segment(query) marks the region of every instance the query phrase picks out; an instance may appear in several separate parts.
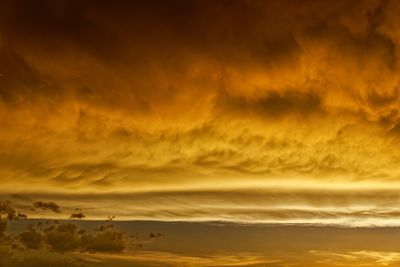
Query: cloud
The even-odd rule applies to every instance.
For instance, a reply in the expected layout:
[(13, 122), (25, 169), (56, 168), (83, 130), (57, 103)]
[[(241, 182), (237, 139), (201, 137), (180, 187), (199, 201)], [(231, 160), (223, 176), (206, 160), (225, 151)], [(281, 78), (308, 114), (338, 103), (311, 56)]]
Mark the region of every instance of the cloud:
[(249, 185), (265, 189), (290, 187), (316, 190), (330, 186), (384, 190), (396, 184), (400, 173), (398, 165), (399, 154), (394, 148), (399, 140), (399, 93), (398, 57), (400, 41), (397, 35), (400, 24), (397, 14), (400, 7), (396, 1), (336, 1), (322, 4), (318, 1), (309, 0), (301, 4), (295, 1), (198, 1), (166, 3), (162, 1), (122, 1), (114, 4), (89, 1), (40, 1), (33, 4), (27, 0), (3, 2), (0, 16), (0, 129), (0, 174), (3, 192), (19, 193), (46, 193), (129, 192), (211, 190), (218, 196), (224, 188), (239, 190)]
[(225, 96), (227, 97), (220, 96), (220, 101), (224, 102), (221, 105), (230, 110), (231, 114), (239, 111), (238, 115), (243, 114), (252, 114), (267, 119), (281, 119), (282, 117), (293, 116), (305, 117), (323, 115), (323, 108), (320, 97), (318, 95), (311, 93), (303, 93), (294, 91), (285, 92), (280, 94), (277, 92), (272, 92), (268, 93), (263, 97), (258, 97), (254, 99), (248, 99), (239, 97)]
[(82, 213), (74, 213), (70, 215), (70, 218), (73, 219), (81, 219), (85, 217), (87, 217)]
[(47, 202), (37, 201), (33, 203), (34, 210), (35, 209), (50, 210), (56, 213), (61, 213), (61, 209), (60, 208), (56, 203), (52, 202)]
[[(23, 199), (4, 195), (13, 201), (14, 205), (23, 211), (29, 213), (29, 210), (23, 208), (29, 200), (39, 198), (44, 200), (51, 199), (56, 200), (63, 208), (64, 213), (70, 213), (75, 214), (77, 204), (85, 210), (85, 219), (94, 220), (104, 220), (106, 216), (115, 216), (116, 220), (128, 220), (197, 221), (217, 221), (247, 224), (259, 223), (317, 225), (337, 225), (349, 227), (398, 226), (398, 219), (400, 215), (397, 209), (400, 199), (399, 193), (392, 189), (378, 190), (363, 188), (343, 189), (339, 187), (335, 189), (335, 184), (331, 184), (331, 189), (304, 188), (299, 190), (298, 186), (290, 188), (283, 188), (257, 189), (253, 187), (237, 190), (220, 189), (198, 190), (159, 191), (135, 193), (105, 193), (63, 194), (57, 193), (37, 195), (28, 195)], [(46, 217), (68, 219), (68, 217), (49, 213)], [(43, 214), (34, 213), (28, 217), (32, 218), (43, 218)]]

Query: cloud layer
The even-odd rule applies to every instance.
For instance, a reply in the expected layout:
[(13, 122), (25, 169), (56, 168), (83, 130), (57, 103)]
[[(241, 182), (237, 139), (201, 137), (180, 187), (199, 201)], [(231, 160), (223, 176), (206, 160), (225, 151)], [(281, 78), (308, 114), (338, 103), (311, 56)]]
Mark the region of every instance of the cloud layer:
[[(219, 1), (119, 1), (113, 4), (100, 1), (20, 1), (3, 2), (0, 14), (0, 180), (3, 193), (114, 193), (126, 193), (175, 191), (190, 192), (183, 198), (199, 208), (200, 214), (190, 210), (169, 212), (178, 219), (202, 218), (204, 210), (199, 199), (189, 193), (194, 190), (211, 192), (206, 199), (222, 198), (226, 195), (221, 189), (238, 190), (245, 189), (249, 194), (229, 203), (233, 208), (226, 211), (230, 219), (243, 220), (236, 215), (243, 202), (257, 204), (262, 200), (251, 198), (254, 189), (299, 191), (307, 188), (312, 195), (322, 189), (330, 195), (341, 189), (351, 197), (358, 198), (356, 190), (365, 190), (367, 205), (376, 206), (386, 199), (384, 193), (374, 198), (372, 190), (388, 190), (398, 183), (400, 154), (396, 149), (400, 134), (399, 58), (400, 40), (398, 36), (400, 4), (395, 0), (347, 1)], [(346, 213), (355, 203), (347, 201), (340, 213)], [(213, 213), (205, 216), (212, 218), (226, 210), (224, 206)], [(276, 211), (278, 219), (291, 212), (283, 209)], [(288, 201), (293, 206), (303, 203), (297, 197)], [(309, 213), (301, 212), (295, 218), (309, 218)], [(312, 218), (324, 218), (331, 213), (319, 213)], [(264, 220), (270, 217), (262, 210), (260, 217)], [(319, 203), (311, 203), (308, 208), (314, 209)], [(381, 217), (380, 211), (372, 216)]]

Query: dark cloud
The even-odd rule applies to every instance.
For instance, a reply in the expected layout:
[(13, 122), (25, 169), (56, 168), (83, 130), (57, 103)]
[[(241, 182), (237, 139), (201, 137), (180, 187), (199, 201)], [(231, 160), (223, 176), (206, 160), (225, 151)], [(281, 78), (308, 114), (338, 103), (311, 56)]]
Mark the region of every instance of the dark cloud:
[[(198, 65), (198, 78), (210, 80), (206, 86), (200, 86), (201, 90), (216, 94), (222, 82), (227, 91), (252, 96), (256, 110), (267, 99), (279, 101), (286, 92), (281, 92), (282, 81), (274, 77), (298, 76), (303, 64), (303, 57), (319, 57), (321, 49), (326, 49), (339, 58), (325, 58), (333, 64), (327, 68), (317, 65), (322, 75), (328, 75), (338, 67), (344, 70), (355, 67), (363, 78), (379, 64), (390, 69), (396, 68), (396, 43), (380, 31), (387, 6), (383, 1), (337, 1), (322, 5), (315, 1), (309, 1), (304, 6), (295, 1), (268, 2), (248, 1), (176, 1), (167, 4), (162, 1), (137, 1), (133, 3), (122, 1), (110, 5), (104, 2), (48, 1), (33, 4), (26, 1), (13, 1), (4, 3), (1, 26), (4, 46), (2, 52), (7, 58), (14, 57), (12, 67), (9, 59), (4, 59), (2, 81), (10, 84), (3, 94), (13, 92), (23, 99), (43, 95), (52, 99), (61, 94), (61, 101), (79, 100), (91, 105), (112, 108), (118, 106), (127, 112), (148, 110), (156, 113), (164, 104), (169, 108), (182, 105), (178, 96), (188, 92), (195, 97), (206, 97), (207, 93), (193, 92), (193, 83), (198, 83), (189, 70)], [(313, 80), (303, 84), (289, 79), (287, 88), (289, 96), (308, 89)], [(339, 88), (348, 91), (348, 101), (359, 101), (363, 96), (356, 84), (353, 89)], [(251, 72), (259, 72), (259, 76), (266, 78), (263, 88), (250, 88), (257, 78), (252, 76)], [(347, 86), (347, 77), (333, 77), (341, 86)], [(239, 73), (244, 84), (235, 85), (235, 73)], [(216, 71), (218, 75), (215, 79), (210, 75), (201, 76), (203, 72)], [(328, 76), (322, 86), (329, 87), (332, 82)], [(380, 88), (372, 88), (372, 93), (379, 93)], [(318, 98), (326, 98), (324, 91)], [(70, 59), (81, 58), (79, 63)], [(366, 69), (359, 66), (367, 62)], [(18, 82), (25, 86), (11, 85)], [(117, 88), (110, 93), (109, 87)], [(271, 85), (267, 80), (272, 75)], [(264, 90), (273, 90), (263, 95)], [(313, 92), (304, 92), (312, 97)], [(321, 91), (331, 90), (320, 88)], [(183, 78), (183, 83), (177, 80)], [(169, 104), (164, 103), (169, 98)]]
[(61, 209), (60, 208), (56, 203), (52, 202), (47, 202), (37, 201), (33, 203), (33, 208), (35, 209), (50, 210), (56, 213), (61, 213)]
[(79, 212), (81, 213), (74, 213), (70, 215), (70, 218), (73, 219), (82, 219), (86, 217), (83, 213)]
[(282, 93), (274, 92), (268, 93), (264, 96), (253, 99), (249, 99), (229, 96), (221, 96), (221, 105), (229, 109), (231, 113), (244, 116), (253, 114), (253, 115), (268, 119), (279, 119), (283, 117), (294, 117), (299, 116), (299, 118), (303, 118), (311, 116), (315, 117), (318, 116), (323, 115), (324, 111), (321, 97), (314, 93), (304, 93), (292, 91)]

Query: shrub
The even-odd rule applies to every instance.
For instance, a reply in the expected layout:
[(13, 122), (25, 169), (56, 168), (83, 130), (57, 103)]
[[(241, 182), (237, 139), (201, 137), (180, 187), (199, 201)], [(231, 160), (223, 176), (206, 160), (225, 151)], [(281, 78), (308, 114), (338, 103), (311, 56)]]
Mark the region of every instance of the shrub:
[(86, 234), (82, 236), (82, 247), (89, 251), (96, 251), (107, 252), (105, 251), (119, 252), (125, 249), (125, 244), (122, 233), (112, 229), (107, 230), (95, 233)]
[(42, 235), (34, 229), (32, 228), (31, 228), (26, 231), (20, 234), (19, 237), (20, 242), (27, 248), (32, 249), (39, 249), (42, 245)]
[(3, 219), (0, 219), (0, 240), (2, 239), (4, 234), (7, 227), (7, 220)]
[(77, 232), (77, 226), (72, 223), (63, 223), (58, 225), (51, 230), (45, 234), (45, 239), (48, 245), (55, 251), (64, 252), (76, 250), (79, 246), (79, 242), (80, 240), (79, 236)]

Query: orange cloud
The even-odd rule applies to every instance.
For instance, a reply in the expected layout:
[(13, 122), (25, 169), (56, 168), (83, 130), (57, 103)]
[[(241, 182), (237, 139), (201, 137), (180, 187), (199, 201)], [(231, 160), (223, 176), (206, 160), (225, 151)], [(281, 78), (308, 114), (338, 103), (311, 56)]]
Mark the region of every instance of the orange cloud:
[[(250, 187), (272, 190), (285, 188), (294, 191), (306, 188), (310, 190), (348, 189), (387, 190), (397, 183), (400, 171), (398, 164), (399, 153), (394, 149), (399, 140), (399, 78), (398, 63), (399, 39), (397, 35), (400, 22), (397, 15), (400, 7), (396, 1), (332, 1), (325, 3), (311, 0), (300, 3), (296, 1), (198, 1), (167, 3), (160, 1), (121, 2), (112, 4), (68, 1), (39, 1), (34, 4), (24, 0), (3, 2), (0, 14), (0, 179), (4, 193), (78, 193), (172, 191), (213, 190), (217, 196), (225, 188), (239, 190)], [(190, 211), (185, 211), (179, 218), (190, 218)], [(371, 196), (370, 205), (378, 201)], [(299, 199), (292, 199), (294, 206)]]

